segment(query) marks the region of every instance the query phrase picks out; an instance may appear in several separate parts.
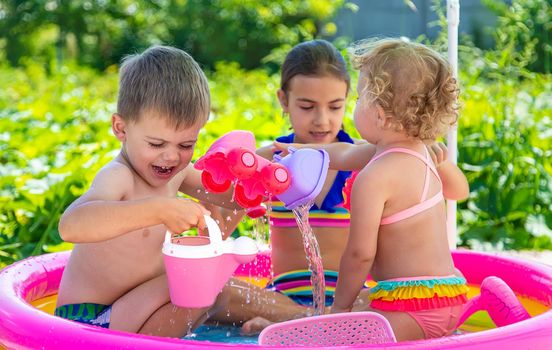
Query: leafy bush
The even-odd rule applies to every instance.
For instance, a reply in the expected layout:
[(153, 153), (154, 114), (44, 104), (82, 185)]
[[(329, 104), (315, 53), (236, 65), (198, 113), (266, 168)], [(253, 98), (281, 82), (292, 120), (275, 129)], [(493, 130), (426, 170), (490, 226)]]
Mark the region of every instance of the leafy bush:
[(60, 213), (78, 196), (85, 190), (96, 172), (110, 157), (109, 150), (116, 148), (115, 139), (109, 135), (108, 118), (112, 103), (116, 90), (116, 76), (113, 72), (103, 76), (83, 67), (67, 66), (48, 77), (42, 65), (30, 64), (23, 69), (12, 69), (0, 66), (0, 77), (3, 88), (0, 92), (0, 185), (0, 265), (32, 255), (65, 247), (54, 247), (61, 243), (57, 229)]
[(54, 60), (62, 61), (68, 58), (101, 70), (118, 63), (123, 56), (129, 53), (141, 51), (151, 45), (165, 43), (184, 49), (200, 62), (211, 69), (217, 61), (235, 61), (247, 68), (259, 67), (263, 59), (274, 50), (284, 45), (288, 46), (318, 36), (333, 36), (337, 28), (332, 20), (336, 12), (345, 4), (345, 0), (313, 0), (305, 1), (283, 0), (205, 0), (171, 1), (167, 0), (147, 1), (114, 0), (108, 1), (74, 0), (70, 1), (8, 0), (0, 3), (0, 38), (5, 41), (6, 58), (13, 65), (18, 65), (26, 58), (47, 62)]
[(552, 125), (551, 80), (536, 78), (534, 82), (526, 82), (520, 85), (513, 80), (467, 86), (463, 90), (465, 107), (463, 111), (459, 131), (459, 161), (469, 180), (471, 191), (468, 201), (459, 205), (461, 241), (466, 245), (480, 247), (485, 242), (499, 248), (514, 249), (552, 249), (552, 167), (550, 162), (552, 141), (551, 135)]
[(549, 0), (513, 0), (509, 6), (502, 1), (494, 0), (484, 0), (484, 3), (498, 15), (499, 21), (498, 25), (499, 29), (495, 34), (496, 50), (505, 53), (510, 59), (518, 60), (531, 71), (545, 73), (552, 73), (552, 2)]

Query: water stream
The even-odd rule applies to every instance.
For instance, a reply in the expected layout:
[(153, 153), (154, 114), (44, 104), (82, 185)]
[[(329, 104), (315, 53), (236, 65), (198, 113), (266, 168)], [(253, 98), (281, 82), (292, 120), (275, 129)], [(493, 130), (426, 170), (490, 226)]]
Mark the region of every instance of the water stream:
[(298, 227), (301, 232), (308, 265), (311, 272), (311, 280), (313, 299), (314, 315), (320, 315), (324, 314), (325, 308), (325, 280), (323, 267), (318, 243), (309, 223), (309, 210), (314, 203), (313, 202), (309, 202), (294, 209), (293, 209)]

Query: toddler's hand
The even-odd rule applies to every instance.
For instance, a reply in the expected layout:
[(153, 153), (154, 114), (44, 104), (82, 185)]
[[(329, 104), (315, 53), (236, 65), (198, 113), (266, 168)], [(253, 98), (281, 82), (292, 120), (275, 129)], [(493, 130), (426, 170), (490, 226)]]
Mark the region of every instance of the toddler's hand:
[(200, 230), (205, 228), (206, 226), (204, 215), (210, 215), (209, 211), (205, 209), (202, 205), (189, 199), (175, 198), (171, 198), (164, 202), (161, 211), (161, 217), (162, 221), (170, 232), (174, 234), (178, 234), (187, 230), (193, 227), (198, 227)]
[(306, 145), (305, 144), (293, 143), (282, 143), (274, 140), (272, 149), (271, 149), (273, 153), (280, 151), (280, 156), (284, 157), (285, 156), (289, 153), (288, 148), (292, 147), (293, 148), (298, 149), (306, 147)]
[(444, 144), (440, 142), (436, 142), (434, 143), (426, 146), (433, 161), (436, 167), (439, 167), (442, 163), (446, 161), (448, 157), (448, 150), (445, 144)]

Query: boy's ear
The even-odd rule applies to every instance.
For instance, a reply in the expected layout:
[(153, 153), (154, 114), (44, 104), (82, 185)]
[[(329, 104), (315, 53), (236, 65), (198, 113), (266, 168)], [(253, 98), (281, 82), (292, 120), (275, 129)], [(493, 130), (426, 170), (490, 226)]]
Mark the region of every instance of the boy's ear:
[(112, 115), (112, 129), (113, 133), (117, 138), (118, 140), (122, 142), (126, 141), (126, 132), (125, 130), (126, 124), (125, 122), (119, 114), (115, 113), (113, 114)]
[(279, 101), (282, 108), (285, 113), (288, 113), (288, 100), (285, 92), (281, 89), (280, 88), (277, 92), (277, 96)]

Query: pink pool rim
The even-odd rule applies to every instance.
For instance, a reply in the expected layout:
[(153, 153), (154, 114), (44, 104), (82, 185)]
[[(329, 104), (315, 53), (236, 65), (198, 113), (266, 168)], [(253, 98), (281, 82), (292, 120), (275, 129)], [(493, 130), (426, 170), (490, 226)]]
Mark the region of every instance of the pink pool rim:
[[(67, 252), (38, 256), (21, 261), (7, 267), (0, 272), (0, 346), (9, 349), (199, 349), (252, 349), (261, 347), (256, 345), (240, 344), (228, 344), (139, 335), (116, 331), (81, 324), (53, 316), (32, 306), (29, 302), (57, 293), (61, 276), (69, 255)], [(430, 340), (389, 344), (361, 346), (350, 346), (356, 349), (502, 349), (549, 349), (552, 342), (552, 309), (542, 314), (518, 323), (485, 331)], [(509, 258), (478, 252), (461, 250), (453, 252), (454, 264), (464, 273), (470, 284), (480, 284), (485, 277), (492, 275), (500, 277), (516, 292), (549, 307), (552, 306), (552, 267), (538, 263), (515, 258)], [(252, 271), (263, 271), (258, 265), (271, 266), (267, 253), (260, 253), (256, 264), (251, 263), (238, 268), (238, 273), (246, 276)], [(301, 347), (301, 349), (334, 349), (334, 347)], [(262, 347), (266, 348), (279, 349), (283, 347)]]

